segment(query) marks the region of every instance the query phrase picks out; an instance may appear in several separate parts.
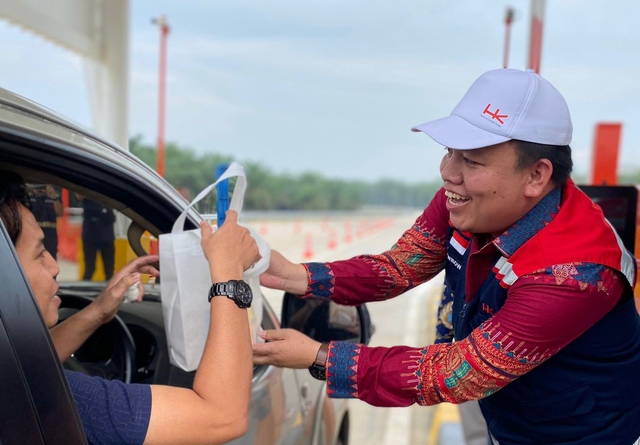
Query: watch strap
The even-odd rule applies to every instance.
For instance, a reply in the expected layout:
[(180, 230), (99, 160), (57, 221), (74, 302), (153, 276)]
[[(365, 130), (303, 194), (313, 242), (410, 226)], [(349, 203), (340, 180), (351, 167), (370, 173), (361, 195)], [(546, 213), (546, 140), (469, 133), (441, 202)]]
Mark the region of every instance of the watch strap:
[(250, 286), (242, 280), (228, 280), (230, 281), (215, 283), (211, 286), (208, 297), (209, 303), (213, 297), (220, 296), (224, 296), (233, 301), (240, 309), (246, 309), (251, 307), (252, 297), (252, 292)]
[(322, 343), (317, 353), (316, 360), (315, 358), (314, 364), (318, 366), (326, 367), (327, 356), (328, 354), (329, 344), (327, 343)]
[(211, 299), (216, 296), (230, 296), (235, 290), (237, 280), (231, 280), (226, 282), (215, 283), (211, 286), (208, 298), (208, 301), (211, 302)]
[(320, 347), (316, 356), (314, 363), (308, 368), (311, 376), (319, 380), (326, 380), (326, 366), (329, 344), (324, 342)]

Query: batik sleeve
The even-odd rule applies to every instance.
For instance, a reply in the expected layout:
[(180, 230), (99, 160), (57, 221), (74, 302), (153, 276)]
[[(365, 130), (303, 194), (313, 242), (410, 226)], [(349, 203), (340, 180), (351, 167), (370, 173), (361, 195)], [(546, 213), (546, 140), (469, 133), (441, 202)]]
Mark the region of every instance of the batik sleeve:
[(351, 305), (358, 305), (366, 302), (386, 300), (394, 297), (430, 279), (443, 269), (446, 261), (446, 250), (448, 226), (448, 212), (446, 208), (444, 190), (440, 189), (424, 212), (390, 250), (378, 255), (364, 255), (355, 257), (349, 260), (326, 263), (304, 263), (307, 272), (309, 285), (305, 297), (317, 297), (330, 299), (340, 304)]
[(545, 361), (586, 331), (617, 305), (623, 294), (625, 282), (616, 271), (594, 264), (566, 264), (550, 268), (535, 275), (522, 277), (510, 289), (506, 303), (496, 314), (478, 327), (466, 338), (450, 344), (436, 344), (425, 348), (399, 347), (370, 347), (342, 342), (330, 343), (327, 364), (327, 389), (329, 396), (337, 398), (357, 398), (376, 406), (408, 406), (412, 404), (431, 405), (443, 402), (460, 403), (489, 396)]

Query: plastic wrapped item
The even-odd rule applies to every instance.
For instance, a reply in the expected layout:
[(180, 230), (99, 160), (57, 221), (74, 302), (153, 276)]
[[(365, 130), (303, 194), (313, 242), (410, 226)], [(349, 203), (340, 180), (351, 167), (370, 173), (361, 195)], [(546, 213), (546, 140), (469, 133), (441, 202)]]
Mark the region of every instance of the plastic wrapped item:
[(131, 303), (136, 302), (140, 295), (140, 280), (138, 280), (125, 291), (123, 303)]

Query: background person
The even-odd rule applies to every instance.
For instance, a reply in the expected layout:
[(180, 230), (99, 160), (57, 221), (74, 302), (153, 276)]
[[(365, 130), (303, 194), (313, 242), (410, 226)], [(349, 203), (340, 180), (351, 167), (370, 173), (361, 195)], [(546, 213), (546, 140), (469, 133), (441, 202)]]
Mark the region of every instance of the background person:
[(57, 223), (57, 217), (63, 216), (64, 212), (62, 201), (51, 185), (37, 184), (31, 186), (29, 189), (30, 208), (38, 224), (42, 229), (45, 237), (44, 242), (45, 247), (55, 260), (57, 257), (58, 244)]
[(83, 276), (83, 281), (87, 281), (91, 280), (95, 271), (97, 255), (99, 251), (102, 258), (106, 279), (110, 280), (114, 273), (115, 261), (115, 236), (114, 232), (115, 214), (111, 208), (81, 195), (77, 194), (77, 199), (82, 202), (83, 211), (82, 238), (85, 268)]
[(262, 277), (262, 284), (307, 297), (316, 297), (353, 305), (393, 298), (446, 270), (443, 298), (439, 310), (437, 344), (421, 348), (411, 347), (375, 348), (337, 341), (325, 346), (292, 329), (260, 333), (269, 343), (254, 345), (254, 363), (299, 368), (316, 364), (325, 370), (329, 397), (357, 398), (377, 406), (430, 405), (478, 400), (494, 443), (633, 444), (640, 438), (640, 381), (632, 377), (640, 365), (640, 319), (634, 305), (635, 263), (597, 206), (568, 179), (572, 166), (570, 147), (572, 128), (568, 107), (557, 89), (532, 71), (502, 70), (486, 72), (472, 85), (450, 116), (415, 127), (446, 147), (440, 169), (444, 185), (421, 216), (392, 249), (380, 255), (367, 255), (330, 263), (293, 264), (272, 250), (270, 269)]
[[(159, 385), (124, 384), (65, 370), (88, 439), (90, 444), (218, 444), (227, 442), (244, 434), (247, 429), (252, 375), (250, 334), (247, 313), (228, 297), (214, 297), (211, 301), (211, 321), (204, 353), (194, 381), (193, 390)], [(60, 299), (56, 294), (59, 287), (56, 281), (59, 267), (43, 246), (43, 233), (32, 214), (24, 205), (28, 203), (24, 188), (11, 173), (0, 177), (0, 217), (10, 236), (46, 323), (50, 328), (57, 322)], [(249, 268), (258, 257), (258, 249), (248, 230), (237, 225), (237, 213), (230, 211), (223, 226), (213, 234), (210, 226), (203, 221), (201, 225), (203, 250), (209, 262), (212, 282), (217, 283), (242, 279), (243, 271)], [(139, 279), (139, 271), (126, 276), (111, 288), (113, 294), (124, 293), (128, 286)], [(138, 270), (153, 272), (143, 266)]]

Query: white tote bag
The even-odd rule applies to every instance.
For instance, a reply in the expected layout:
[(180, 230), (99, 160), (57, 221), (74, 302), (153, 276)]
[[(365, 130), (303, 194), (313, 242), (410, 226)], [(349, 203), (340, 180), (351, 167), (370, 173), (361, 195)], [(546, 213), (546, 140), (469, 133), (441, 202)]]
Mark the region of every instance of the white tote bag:
[[(233, 177), (238, 177), (229, 208), (241, 215), (246, 184), (244, 169), (241, 165), (234, 162), (216, 182), (205, 189), (196, 197), (177, 219), (170, 233), (159, 235), (159, 246), (162, 307), (169, 352), (170, 362), (186, 371), (196, 370), (202, 357), (210, 323), (210, 305), (208, 301), (208, 293), (212, 284), (209, 265), (201, 247), (201, 229), (185, 231), (184, 226), (189, 209), (211, 192), (220, 181)], [(268, 269), (270, 255), (270, 249), (266, 242), (253, 230), (247, 227), (258, 245), (261, 258), (254, 266), (245, 272), (243, 278), (251, 287), (253, 294), (253, 303), (248, 312), (254, 343), (256, 340), (262, 317), (262, 296), (259, 283), (259, 275)]]

